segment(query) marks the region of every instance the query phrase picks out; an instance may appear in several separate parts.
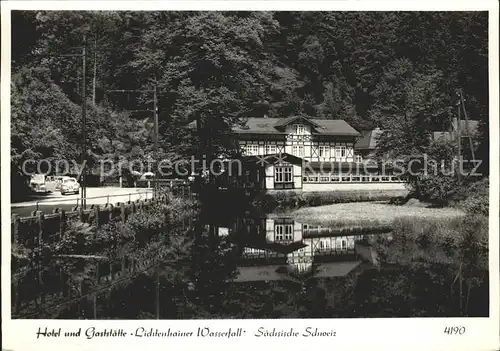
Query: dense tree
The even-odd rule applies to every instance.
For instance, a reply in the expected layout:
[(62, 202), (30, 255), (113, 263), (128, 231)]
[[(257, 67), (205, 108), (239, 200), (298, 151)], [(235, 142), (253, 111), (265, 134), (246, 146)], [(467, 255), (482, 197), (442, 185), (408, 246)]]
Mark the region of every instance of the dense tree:
[(400, 157), (417, 156), (423, 154), (430, 141), (430, 133), (434, 130), (442, 130), (449, 115), (449, 103), (440, 90), (440, 85), (442, 74), (436, 70), (424, 73), (416, 72), (409, 59), (397, 59), (386, 67), (380, 80), (372, 93), (375, 101), (369, 113), (371, 120), (384, 131), (380, 138), (380, 148), (376, 151), (381, 155), (392, 157)]
[[(402, 156), (418, 153), (428, 146), (426, 136), (433, 130), (447, 128), (455, 114), (456, 88), (463, 88), (470, 119), (481, 120), (482, 151), (487, 143), (488, 94), (487, 65), (487, 13), (476, 12), (158, 12), (27, 11), (13, 13), (13, 75), (24, 75), (35, 67), (47, 67), (44, 79), (47, 89), (34, 89), (31, 78), (17, 79), (15, 86), (17, 96), (26, 96), (13, 103), (13, 114), (18, 120), (12, 128), (15, 135), (23, 122), (27, 129), (36, 125), (39, 132), (53, 127), (51, 140), (64, 140), (68, 147), (60, 148), (66, 153), (77, 154), (75, 123), (60, 123), (64, 119), (73, 120), (79, 116), (77, 104), (81, 104), (81, 60), (77, 57), (62, 57), (54, 55), (79, 53), (86, 37), (87, 56), (86, 63), (87, 92), (89, 107), (89, 145), (94, 159), (117, 156), (150, 157), (153, 151), (152, 119), (153, 97), (151, 93), (110, 93), (117, 89), (151, 89), (157, 83), (160, 130), (160, 155), (173, 159), (186, 157), (195, 152), (198, 141), (191, 138), (181, 125), (193, 120), (199, 120), (205, 133), (203, 149), (217, 155), (231, 151), (226, 131), (249, 116), (281, 117), (301, 113), (318, 118), (342, 118), (360, 130), (378, 126), (387, 130), (382, 141), (383, 150)], [(38, 148), (30, 140), (13, 136), (14, 155)], [(52, 108), (45, 122), (27, 123), (50, 104), (49, 97), (57, 107)], [(29, 96), (31, 110), (19, 114)], [(54, 146), (49, 143), (44, 153), (54, 155)]]
[(78, 153), (77, 148), (78, 131), (74, 130), (75, 119), (78, 114), (77, 106), (69, 100), (60, 87), (53, 83), (49, 77), (49, 71), (45, 69), (23, 69), (13, 75), (11, 86), (11, 183), (13, 189), (17, 189), (13, 196), (21, 195), (27, 192), (27, 173), (36, 173), (38, 160), (45, 159), (52, 162), (58, 159), (76, 159)]

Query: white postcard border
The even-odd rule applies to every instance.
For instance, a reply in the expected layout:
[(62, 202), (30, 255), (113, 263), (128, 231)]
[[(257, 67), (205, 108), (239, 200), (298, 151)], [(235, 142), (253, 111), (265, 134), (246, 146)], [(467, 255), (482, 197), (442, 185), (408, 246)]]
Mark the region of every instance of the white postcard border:
[[(3, 349), (22, 350), (44, 349), (51, 350), (62, 350), (73, 349), (84, 350), (109, 348), (132, 349), (150, 347), (161, 349), (212, 349), (257, 348), (270, 349), (274, 348), (311, 349), (317, 346), (347, 350), (364, 348), (399, 349), (404, 348), (438, 350), (493, 350), (499, 348), (499, 243), (499, 151), (498, 51), (498, 3), (494, 1), (359, 1), (173, 1), (169, 2), (73, 1), (14, 1), (2, 2), (2, 23), (1, 110), (3, 118), (1, 119), (2, 143), (1, 154), (3, 162), (1, 175), (2, 211), (2, 311)], [(130, 321), (10, 320), (10, 162), (6, 161), (10, 158), (10, 13), (12, 9), (82, 10), (86, 9), (103, 10), (119, 9), (124, 10), (288, 10), (429, 10), (459, 10), (466, 11), (489, 10), (489, 32), (490, 144), (490, 262), (490, 318), (335, 319), (297, 320), (223, 320), (156, 321), (146, 320)], [(68, 331), (82, 329), (82, 333), (92, 327), (102, 330), (106, 328), (121, 329), (132, 334), (138, 327), (192, 331), (207, 327), (215, 331), (225, 331), (229, 328), (242, 328), (247, 331), (242, 338), (212, 338), (202, 337), (180, 338), (142, 338), (131, 336), (108, 338), (47, 338), (35, 339), (38, 328), (61, 329)], [(255, 337), (259, 327), (281, 330), (293, 329), (301, 333), (308, 325), (325, 331), (335, 330), (336, 336), (332, 338), (310, 337)], [(466, 326), (466, 334), (452, 336), (444, 334), (444, 327)]]

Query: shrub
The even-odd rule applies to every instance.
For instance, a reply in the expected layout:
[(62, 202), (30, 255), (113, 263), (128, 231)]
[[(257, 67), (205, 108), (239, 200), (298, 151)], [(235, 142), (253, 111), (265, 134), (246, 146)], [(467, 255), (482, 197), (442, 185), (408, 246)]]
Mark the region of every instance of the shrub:
[(131, 215), (122, 227), (122, 234), (124, 237), (131, 238), (140, 242), (148, 240), (154, 235), (162, 231), (166, 227), (165, 219), (162, 212), (163, 212), (161, 207), (156, 207), (149, 209), (145, 209)]
[(461, 207), (467, 212), (473, 214), (480, 214), (488, 217), (489, 211), (489, 178), (485, 178), (481, 180), (473, 183), (469, 185), (465, 191), (465, 200), (459, 203), (459, 207)]
[(418, 176), (411, 178), (410, 185), (413, 190), (413, 196), (422, 201), (428, 202), (440, 205), (446, 205), (456, 198), (458, 186), (456, 177), (452, 176), (434, 175), (427, 175), (423, 176)]
[(392, 223), (392, 241), (383, 240), (377, 241), (377, 250), (388, 263), (409, 264), (418, 262), (423, 263), (443, 263), (452, 264), (457, 266), (461, 263), (478, 265), (487, 270), (488, 218), (481, 215), (473, 214), (462, 217), (445, 219), (405, 218), (399, 218)]
[(90, 224), (77, 221), (72, 221), (74, 222), (70, 222), (68, 229), (64, 233), (61, 239), (55, 246), (55, 252), (66, 252), (74, 254), (84, 254), (89, 252), (92, 247), (92, 242), (94, 238), (95, 230)]

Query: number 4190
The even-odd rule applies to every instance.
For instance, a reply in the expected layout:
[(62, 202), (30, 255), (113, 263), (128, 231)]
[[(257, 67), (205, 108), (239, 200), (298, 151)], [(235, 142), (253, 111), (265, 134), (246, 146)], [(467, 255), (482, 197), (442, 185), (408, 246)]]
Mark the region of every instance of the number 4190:
[(462, 335), (465, 333), (466, 329), (465, 327), (461, 326), (460, 327), (456, 326), (454, 327), (445, 327), (444, 332), (446, 334), (451, 335), (455, 335), (457, 334)]

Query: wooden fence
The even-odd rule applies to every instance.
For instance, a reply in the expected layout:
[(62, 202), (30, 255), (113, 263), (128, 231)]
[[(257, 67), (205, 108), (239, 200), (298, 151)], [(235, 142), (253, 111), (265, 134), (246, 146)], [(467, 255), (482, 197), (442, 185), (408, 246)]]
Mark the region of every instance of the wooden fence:
[[(97, 256), (75, 257), (79, 255), (63, 255), (58, 259), (74, 261), (81, 272), (90, 273), (90, 277), (75, 280), (75, 272), (68, 272), (58, 263), (46, 266), (41, 264), (32, 267), (25, 275), (21, 274), (14, 275), (11, 283), (12, 299), (12, 318), (39, 318), (56, 313), (59, 308), (66, 309), (75, 299), (76, 306), (84, 306), (87, 299), (93, 301), (93, 317), (97, 319), (96, 310), (96, 300), (99, 295), (107, 291), (119, 281), (132, 279), (137, 275), (155, 268), (156, 264), (161, 264), (165, 258), (159, 253), (148, 257), (137, 259), (124, 256), (117, 260), (110, 260), (106, 257)], [(86, 210), (76, 207), (71, 211), (65, 212), (56, 207), (51, 214), (45, 214), (40, 211), (34, 211), (33, 216), (22, 218), (13, 214), (12, 228), (13, 242), (23, 243), (28, 246), (50, 241), (55, 242), (60, 238), (72, 220), (77, 220), (99, 226), (113, 220), (126, 221), (131, 214), (158, 204), (167, 204), (170, 200), (166, 194), (152, 199), (145, 199), (118, 203), (114, 205), (108, 204), (102, 207), (95, 205)], [(188, 217), (179, 222), (180, 229), (186, 230), (192, 227), (192, 217)]]
[(15, 214), (12, 215), (11, 228), (11, 243), (22, 245), (29, 248), (38, 246), (45, 242), (50, 243), (57, 242), (61, 238), (68, 227), (71, 221), (80, 220), (81, 222), (93, 224), (98, 227), (111, 221), (118, 220), (125, 222), (130, 215), (144, 208), (148, 208), (160, 203), (167, 204), (169, 199), (165, 194), (152, 199), (142, 199), (134, 201), (119, 202), (114, 204), (108, 203), (104, 206), (92, 205), (87, 209), (75, 206), (71, 211), (65, 211), (57, 207), (53, 209), (52, 213), (45, 213), (42, 211), (33, 211), (29, 217), (21, 217)]

